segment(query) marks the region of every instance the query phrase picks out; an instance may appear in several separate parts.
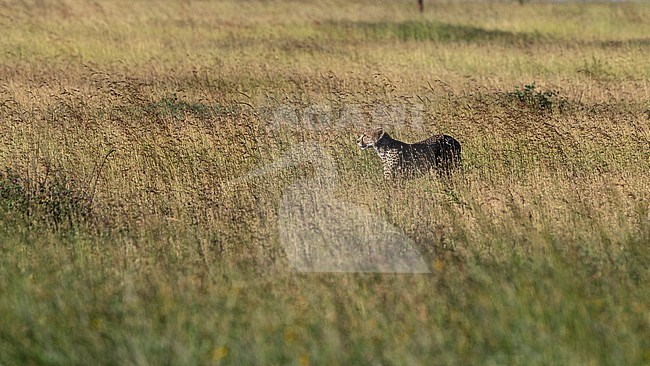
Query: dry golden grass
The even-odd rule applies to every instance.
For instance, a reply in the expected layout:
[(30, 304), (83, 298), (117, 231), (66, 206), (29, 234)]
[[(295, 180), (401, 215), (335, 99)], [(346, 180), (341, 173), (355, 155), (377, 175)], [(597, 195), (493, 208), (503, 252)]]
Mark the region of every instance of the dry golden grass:
[[(648, 42), (650, 7), (644, 3), (598, 4), (528, 4), (450, 1), (427, 5), (427, 13), (419, 15), (414, 2), (178, 2), (64, 2), (6, 2), (0, 15), (0, 197), (0, 351), (10, 363), (202, 364), (215, 363), (332, 363), (641, 364), (648, 363), (650, 227), (650, 124)], [(362, 274), (297, 274), (292, 271), (277, 228), (283, 196), (297, 180), (334, 172), (307, 160), (251, 178), (246, 176), (304, 143), (317, 145), (337, 164), (332, 198), (388, 221), (412, 239), (433, 273), (426, 275)], [(428, 175), (391, 188), (382, 181), (379, 162), (372, 152), (359, 150), (354, 141), (360, 131), (379, 124), (400, 140), (415, 141), (435, 133), (448, 133), (463, 143), (464, 171), (446, 183)]]

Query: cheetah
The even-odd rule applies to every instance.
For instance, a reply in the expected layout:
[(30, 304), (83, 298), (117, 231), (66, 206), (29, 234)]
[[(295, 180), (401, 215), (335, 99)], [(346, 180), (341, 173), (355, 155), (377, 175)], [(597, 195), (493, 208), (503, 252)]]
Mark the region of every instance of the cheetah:
[(417, 143), (409, 144), (393, 139), (381, 128), (376, 128), (367, 131), (356, 140), (362, 151), (373, 146), (382, 161), (384, 179), (393, 180), (399, 177), (412, 178), (433, 170), (443, 174), (449, 176), (454, 168), (459, 167), (461, 162), (461, 145), (456, 139), (447, 135), (436, 135)]

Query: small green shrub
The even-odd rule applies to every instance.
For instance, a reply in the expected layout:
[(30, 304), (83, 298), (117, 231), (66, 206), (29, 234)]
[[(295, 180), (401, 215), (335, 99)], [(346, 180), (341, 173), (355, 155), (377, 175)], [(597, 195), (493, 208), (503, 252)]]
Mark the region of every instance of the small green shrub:
[(537, 89), (534, 81), (529, 84), (524, 85), (523, 88), (516, 87), (515, 91), (505, 93), (505, 99), (508, 101), (514, 101), (520, 106), (534, 111), (545, 112), (555, 110), (562, 110), (566, 105), (566, 99), (560, 97), (558, 92), (554, 90), (549, 90), (541, 91)]
[(181, 120), (183, 119), (185, 114), (191, 114), (203, 119), (209, 118), (210, 116), (214, 114), (214, 108), (210, 106), (198, 103), (191, 103), (181, 99), (176, 94), (172, 94), (162, 98), (159, 102), (153, 104), (149, 107), (163, 113), (171, 115), (174, 119)]
[(596, 57), (592, 57), (591, 61), (585, 61), (582, 67), (577, 70), (577, 72), (595, 80), (602, 81), (612, 80), (615, 76), (610, 65), (606, 62)]

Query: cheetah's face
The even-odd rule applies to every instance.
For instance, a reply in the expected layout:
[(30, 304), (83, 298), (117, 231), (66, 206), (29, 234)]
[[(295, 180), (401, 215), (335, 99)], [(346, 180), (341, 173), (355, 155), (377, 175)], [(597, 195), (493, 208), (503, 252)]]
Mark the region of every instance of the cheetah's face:
[(383, 129), (378, 128), (376, 129), (370, 130), (360, 136), (357, 140), (359, 147), (363, 150), (367, 149), (367, 148), (375, 146), (378, 141), (382, 138), (384, 134)]

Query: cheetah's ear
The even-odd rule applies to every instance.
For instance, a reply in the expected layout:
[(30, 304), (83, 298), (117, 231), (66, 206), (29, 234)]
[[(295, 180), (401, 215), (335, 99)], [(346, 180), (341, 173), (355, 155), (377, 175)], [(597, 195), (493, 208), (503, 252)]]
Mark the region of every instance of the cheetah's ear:
[(380, 127), (375, 130), (376, 140), (378, 141), (383, 137), (384, 133), (383, 129), (384, 128)]

